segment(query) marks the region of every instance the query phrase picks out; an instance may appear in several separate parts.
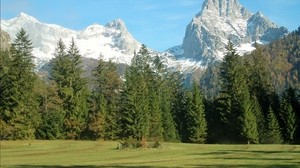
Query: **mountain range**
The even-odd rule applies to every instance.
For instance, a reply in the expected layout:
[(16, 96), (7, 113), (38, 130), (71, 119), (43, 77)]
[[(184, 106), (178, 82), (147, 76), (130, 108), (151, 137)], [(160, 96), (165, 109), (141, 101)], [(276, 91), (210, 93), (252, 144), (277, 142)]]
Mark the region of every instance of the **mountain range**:
[[(187, 26), (185, 36), (182, 44), (168, 49), (164, 52), (159, 52), (149, 49), (155, 55), (160, 55), (169, 67), (175, 67), (182, 71), (190, 71), (206, 66), (215, 61), (222, 59), (226, 44), (230, 40), (236, 45), (239, 52), (242, 53), (248, 52), (253, 50), (252, 44), (256, 41), (260, 43), (265, 44), (283, 37), (288, 33), (287, 29), (283, 27), (279, 27), (259, 12), (252, 14), (236, 0), (205, 0), (203, 4), (202, 9), (192, 20)], [(116, 63), (129, 64), (135, 52), (139, 50), (141, 43), (134, 38), (127, 29), (125, 24), (121, 19), (117, 19), (105, 25), (93, 24), (82, 30), (78, 31), (73, 30), (54, 24), (43, 23), (35, 18), (22, 12), (19, 16), (8, 20), (1, 20), (1, 29), (8, 33), (12, 41), (18, 30), (22, 27), (27, 31), (34, 45), (33, 54), (36, 57), (35, 62), (38, 68), (45, 64), (52, 58), (57, 43), (60, 38), (68, 45), (73, 37), (76, 42), (83, 57), (97, 59), (101, 58), (106, 61), (110, 60)]]

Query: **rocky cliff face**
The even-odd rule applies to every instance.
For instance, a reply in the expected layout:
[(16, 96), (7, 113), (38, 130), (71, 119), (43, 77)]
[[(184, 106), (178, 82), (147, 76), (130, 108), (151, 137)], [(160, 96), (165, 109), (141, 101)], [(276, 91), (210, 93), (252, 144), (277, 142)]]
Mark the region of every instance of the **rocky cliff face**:
[(260, 41), (263, 43), (267, 43), (283, 37), (288, 32), (286, 28), (280, 27), (273, 23), (259, 12), (252, 14), (240, 4), (238, 0), (206, 0), (203, 4), (202, 9), (192, 20), (190, 24), (187, 26), (182, 48), (184, 52), (183, 57), (190, 58), (200, 61), (204, 64), (209, 64), (209, 63), (222, 58), (225, 50), (225, 47), (229, 39), (238, 47), (242, 50), (248, 50), (241, 47), (246, 44), (250, 44), (256, 41)]
[(11, 41), (9, 34), (4, 31), (1, 29), (0, 30), (0, 44), (1, 42), (0, 49), (1, 51), (5, 51), (5, 50), (9, 49), (10, 45), (10, 39)]

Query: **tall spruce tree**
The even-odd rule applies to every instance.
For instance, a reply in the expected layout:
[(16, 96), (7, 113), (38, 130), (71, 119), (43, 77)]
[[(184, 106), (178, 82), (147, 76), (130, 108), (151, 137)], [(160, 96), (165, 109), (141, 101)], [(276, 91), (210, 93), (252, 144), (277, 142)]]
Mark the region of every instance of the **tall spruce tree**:
[(87, 80), (83, 76), (83, 70), (81, 64), (82, 63), (81, 56), (73, 38), (70, 45), (67, 51), (65, 46), (61, 40), (58, 43), (58, 45), (54, 54), (55, 58), (51, 61), (52, 69), (50, 74), (52, 79), (56, 82), (59, 88), (59, 95), (63, 102), (63, 108), (66, 113), (65, 117), (64, 122), (65, 135), (67, 139), (78, 139), (84, 129), (88, 110), (87, 98), (89, 94), (87, 87)]
[(297, 126), (296, 121), (296, 117), (295, 112), (292, 106), (292, 95), (289, 94), (289, 88), (283, 95), (280, 104), (280, 115), (279, 113), (280, 119), (281, 119), (283, 124), (282, 127), (282, 134), (285, 141), (285, 142), (290, 143), (292, 143), (294, 140), (296, 128)]
[(225, 140), (230, 142), (241, 143), (245, 140), (249, 142), (250, 141), (257, 142), (258, 136), (256, 119), (254, 113), (254, 102), (252, 101), (250, 96), (246, 78), (247, 71), (242, 60), (234, 48), (234, 45), (229, 41), (227, 48), (227, 52), (222, 63), (221, 64), (220, 75), (222, 83), (221, 84), (221, 92), (219, 100), (220, 105), (219, 109), (224, 123), (226, 127), (227, 136)]
[(205, 116), (205, 108), (203, 98), (197, 85), (194, 81), (191, 92), (189, 93), (188, 97), (187, 108), (188, 106), (186, 117), (187, 124), (188, 136), (189, 142), (196, 143), (205, 143), (207, 136), (207, 124)]
[(31, 139), (35, 138), (35, 132), (37, 127), (40, 122), (40, 116), (38, 112), (38, 106), (35, 95), (33, 91), (36, 78), (36, 74), (34, 72), (34, 68), (32, 50), (32, 43), (29, 38), (25, 30), (22, 27), (21, 30), (16, 34), (16, 38), (12, 44), (11, 51), (11, 60), (8, 65), (9, 66), (4, 76), (1, 77), (1, 97), (1, 117), (2, 123), (5, 127), (4, 131), (1, 135), (3, 139)]
[(149, 102), (150, 106), (149, 107), (150, 113), (150, 117), (149, 136), (150, 140), (156, 140), (154, 141), (162, 140), (163, 138), (162, 114), (162, 109), (161, 105), (163, 86), (164, 81), (163, 76), (164, 72), (165, 74), (164, 66), (159, 57), (157, 55), (152, 62), (153, 63), (153, 67), (151, 69), (150, 74), (148, 74), (149, 82), (148, 86), (149, 88)]
[(122, 99), (123, 105), (122, 103), (121, 118), (121, 129), (120, 136), (127, 138), (131, 137), (137, 140), (147, 139), (149, 136), (150, 119), (149, 104), (149, 99), (148, 95), (149, 95), (148, 81), (147, 77), (149, 73), (150, 69), (149, 61), (150, 57), (150, 54), (145, 45), (142, 46), (138, 53), (134, 55), (131, 66), (126, 70), (125, 77), (126, 80), (124, 84), (124, 89), (122, 95)]

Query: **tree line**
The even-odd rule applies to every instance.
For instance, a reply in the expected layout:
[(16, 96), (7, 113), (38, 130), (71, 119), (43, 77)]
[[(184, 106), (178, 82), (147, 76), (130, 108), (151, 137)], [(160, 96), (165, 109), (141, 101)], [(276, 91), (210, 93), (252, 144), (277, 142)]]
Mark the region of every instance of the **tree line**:
[(267, 72), (264, 57), (259, 46), (249, 57), (242, 57), (238, 55), (232, 43), (228, 43), (225, 56), (220, 66), (218, 75), (220, 92), (215, 98), (209, 100), (202, 92), (197, 82), (193, 82), (192, 86), (188, 88), (184, 84), (184, 77), (181, 73), (169, 70), (159, 56), (152, 56), (144, 44), (135, 54), (123, 77), (118, 76), (116, 64), (109, 62), (105, 62), (101, 59), (89, 78), (83, 76), (82, 59), (78, 47), (73, 39), (68, 47), (59, 39), (54, 53), (54, 57), (50, 62), (49, 79), (43, 80), (34, 70), (32, 50), (32, 44), (24, 29), (20, 29), (9, 51), (1, 51), (0, 62), (0, 92), (1, 132), (0, 139), (5, 140), (30, 139), (53, 139), (124, 140), (133, 139), (137, 141), (172, 141), (194, 143), (294, 143), (299, 142), (299, 104), (299, 93), (293, 88), (287, 89), (284, 94), (279, 96), (275, 91), (271, 83), (272, 77)]

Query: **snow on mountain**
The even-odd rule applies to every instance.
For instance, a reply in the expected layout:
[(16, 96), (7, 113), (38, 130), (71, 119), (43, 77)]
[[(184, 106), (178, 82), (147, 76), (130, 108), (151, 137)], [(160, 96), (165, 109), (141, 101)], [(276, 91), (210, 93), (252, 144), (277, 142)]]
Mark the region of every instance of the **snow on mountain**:
[(38, 68), (55, 56), (53, 56), (54, 51), (58, 41), (61, 38), (65, 43), (68, 46), (73, 37), (79, 48), (81, 53), (84, 57), (97, 59), (101, 58), (107, 61), (110, 60), (117, 63), (121, 63), (130, 64), (134, 51), (138, 51), (141, 45), (138, 41), (134, 39), (127, 29), (123, 21), (120, 19), (115, 20), (105, 26), (94, 24), (89, 26), (83, 30), (79, 31), (76, 31), (59, 26), (58, 25), (42, 23), (33, 17), (22, 12), (18, 17), (8, 20), (1, 20), (1, 29), (8, 33), (13, 40), (17, 32), (23, 27), (29, 35), (34, 47), (33, 54), (36, 58), (36, 63)]
[[(107, 61), (111, 60), (112, 62), (130, 65), (134, 52), (138, 51), (141, 45), (128, 31), (125, 24), (121, 19), (117, 19), (105, 25), (93, 24), (80, 31), (76, 31), (59, 26), (60, 25), (42, 23), (33, 17), (22, 12), (18, 17), (8, 20), (1, 20), (1, 29), (8, 33), (13, 40), (17, 32), (23, 27), (29, 35), (33, 43), (33, 54), (35, 57), (35, 63), (38, 69), (48, 62), (55, 56), (53, 54), (58, 41), (61, 38), (67, 47), (73, 37), (80, 50), (81, 55), (86, 58), (101, 59)], [(184, 72), (192, 70), (199, 67), (198, 63), (187, 59), (176, 60), (174, 56), (166, 52), (162, 53), (149, 49), (153, 56), (158, 55), (162, 58), (169, 68), (172, 68)], [(179, 46), (178, 53), (183, 51)]]
[(182, 46), (183, 54), (181, 53), (177, 56), (176, 55), (178, 50), (172, 48), (170, 53), (175, 55), (176, 57), (183, 57), (201, 61), (204, 66), (216, 60), (222, 59), (225, 51), (225, 47), (229, 39), (236, 45), (240, 53), (250, 52), (254, 49), (251, 45), (256, 41), (260, 41), (264, 43), (268, 43), (284, 36), (288, 32), (286, 28), (278, 26), (265, 17), (259, 11), (255, 14), (250, 13), (247, 9), (240, 4), (238, 0), (205, 0), (202, 7), (202, 10), (195, 16), (187, 27)]

